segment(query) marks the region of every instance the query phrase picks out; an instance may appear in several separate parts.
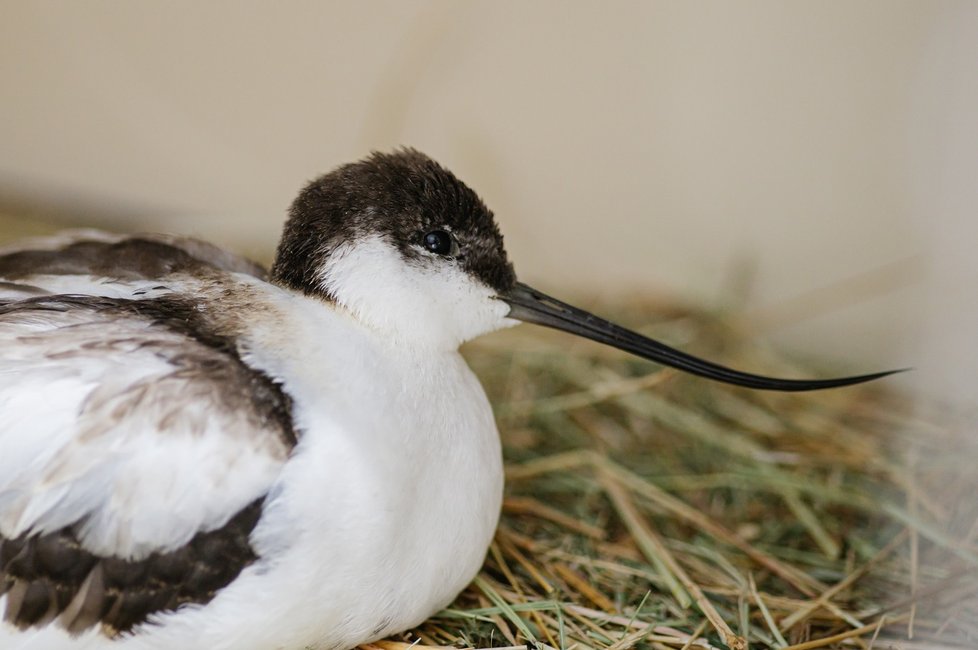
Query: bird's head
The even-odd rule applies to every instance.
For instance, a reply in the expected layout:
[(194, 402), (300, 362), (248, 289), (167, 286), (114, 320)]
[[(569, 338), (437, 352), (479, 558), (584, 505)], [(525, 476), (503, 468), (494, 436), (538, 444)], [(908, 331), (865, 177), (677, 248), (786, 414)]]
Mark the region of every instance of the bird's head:
[(382, 332), (398, 344), (454, 349), (463, 342), (487, 332), (524, 321), (555, 328), (619, 348), (655, 362), (728, 383), (755, 388), (796, 391), (841, 386), (870, 380), (890, 373), (822, 380), (786, 380), (744, 373), (693, 357), (550, 297), (518, 282), (492, 214), (474, 191), (433, 160), (414, 149), (403, 149), (390, 153), (376, 153), (362, 161), (343, 166), (309, 183), (294, 201), (272, 271), (272, 279), (281, 285), (337, 304), (366, 326)]

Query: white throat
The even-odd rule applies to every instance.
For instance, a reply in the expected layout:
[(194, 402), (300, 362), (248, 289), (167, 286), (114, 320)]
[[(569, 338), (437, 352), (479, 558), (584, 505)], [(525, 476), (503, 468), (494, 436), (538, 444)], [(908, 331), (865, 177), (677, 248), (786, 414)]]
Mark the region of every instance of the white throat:
[(505, 318), (510, 308), (496, 297), (494, 291), (462, 270), (454, 260), (433, 259), (429, 265), (425, 259), (415, 264), (406, 261), (394, 247), (378, 235), (370, 235), (354, 242), (342, 244), (333, 251), (321, 274), (323, 289), (365, 326), (381, 332), (399, 344), (429, 346), (443, 349), (455, 349), (462, 343), (480, 335), (516, 323)]

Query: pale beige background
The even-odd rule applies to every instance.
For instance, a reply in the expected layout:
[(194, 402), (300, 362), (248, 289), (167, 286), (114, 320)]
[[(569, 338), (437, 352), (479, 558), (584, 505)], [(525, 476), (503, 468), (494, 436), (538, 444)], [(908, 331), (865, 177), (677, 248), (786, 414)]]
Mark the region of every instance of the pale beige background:
[[(478, 190), (497, 213), (519, 272), (526, 280), (563, 295), (670, 293), (715, 305), (735, 303), (763, 336), (801, 352), (849, 361), (852, 369), (914, 364), (913, 384), (969, 402), (978, 392), (978, 303), (975, 299), (978, 184), (978, 4), (965, 1), (753, 2), (236, 2), (89, 1), (0, 2), (0, 209), (32, 208), (117, 228), (166, 230), (197, 234), (262, 257), (271, 253), (286, 206), (305, 180), (374, 149), (410, 143), (438, 158)], [(751, 278), (746, 296), (733, 298), (745, 273)]]

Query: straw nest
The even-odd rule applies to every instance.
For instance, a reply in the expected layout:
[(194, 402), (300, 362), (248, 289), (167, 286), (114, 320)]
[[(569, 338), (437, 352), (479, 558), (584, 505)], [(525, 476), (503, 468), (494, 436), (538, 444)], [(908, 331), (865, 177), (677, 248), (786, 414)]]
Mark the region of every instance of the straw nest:
[[(923, 414), (882, 384), (806, 394), (779, 394), (743, 390), (681, 375), (608, 349), (537, 328), (522, 327), (471, 343), (464, 351), (495, 404), (507, 466), (507, 487), (502, 519), (482, 572), (456, 602), (415, 630), (375, 645), (387, 650), (429, 646), (586, 649), (835, 648), (978, 648), (978, 476), (970, 462), (978, 457), (978, 443), (969, 428), (938, 413)], [(734, 366), (787, 377), (821, 374), (751, 345), (722, 319), (676, 310), (643, 331)]]

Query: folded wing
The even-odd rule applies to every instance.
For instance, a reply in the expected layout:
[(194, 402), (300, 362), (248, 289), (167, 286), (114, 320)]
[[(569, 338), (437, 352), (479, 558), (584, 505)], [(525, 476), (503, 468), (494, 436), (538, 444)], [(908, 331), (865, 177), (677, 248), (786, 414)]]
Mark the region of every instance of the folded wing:
[[(260, 515), (262, 502), (295, 443), (289, 400), (274, 381), (244, 364), (231, 340), (207, 324), (192, 300), (169, 287), (159, 295), (145, 293), (138, 299), (84, 295), (47, 295), (50, 287), (36, 287), (36, 296), (0, 302), (0, 601), (5, 619), (24, 628), (56, 621), (75, 632), (99, 623), (110, 633), (131, 628), (156, 611), (171, 609), (185, 603), (206, 602), (256, 558), (247, 540)], [(80, 273), (42, 266), (42, 275), (64, 284)], [(166, 280), (167, 273), (146, 272), (126, 282)], [(8, 270), (7, 277), (15, 284), (39, 275), (17, 277)]]

